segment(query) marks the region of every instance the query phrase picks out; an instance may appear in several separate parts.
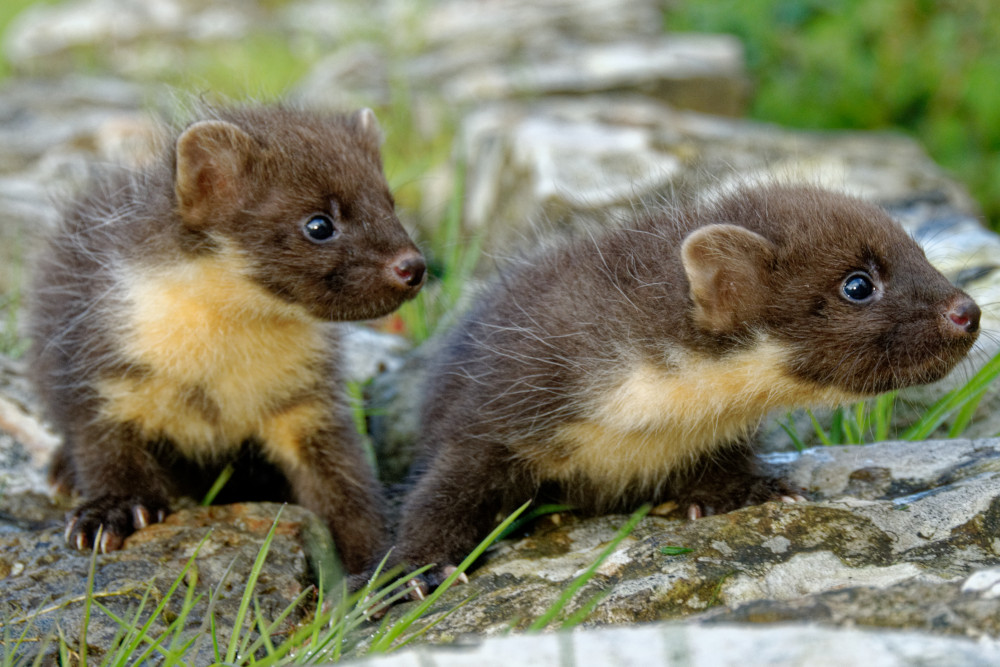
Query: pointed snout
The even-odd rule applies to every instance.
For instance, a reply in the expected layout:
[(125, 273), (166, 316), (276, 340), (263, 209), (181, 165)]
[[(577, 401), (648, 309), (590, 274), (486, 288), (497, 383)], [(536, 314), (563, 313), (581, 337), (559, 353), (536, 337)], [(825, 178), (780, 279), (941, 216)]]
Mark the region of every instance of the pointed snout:
[(944, 326), (952, 335), (975, 335), (979, 330), (981, 311), (977, 304), (965, 294), (959, 294), (947, 304), (944, 314)]
[(399, 254), (389, 262), (388, 271), (392, 282), (398, 287), (415, 292), (422, 286), (426, 273), (426, 263), (420, 252), (415, 249), (408, 249)]

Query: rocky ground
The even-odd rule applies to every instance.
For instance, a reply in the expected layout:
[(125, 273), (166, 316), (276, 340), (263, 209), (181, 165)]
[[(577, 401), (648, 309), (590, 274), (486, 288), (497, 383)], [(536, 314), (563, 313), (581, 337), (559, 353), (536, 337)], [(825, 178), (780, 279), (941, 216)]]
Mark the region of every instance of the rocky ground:
[[(0, 86), (0, 286), (9, 295), (21, 284), (23, 248), (54, 216), (53, 198), (77, 185), (93, 161), (140, 161), (155, 137), (149, 116), (169, 113), (178, 102), (157, 79), (244, 40), (269, 39), (295, 45), (311, 65), (288, 95), (315, 108), (388, 104), (404, 87), (418, 131), (435, 134), (454, 128), (454, 159), (420, 175), (420, 208), (402, 213), (425, 233), (439, 220), (457, 179), (465, 183), (462, 218), (465, 234), (482, 234), (488, 258), (499, 258), (540, 233), (555, 233), (603, 213), (749, 178), (801, 179), (856, 193), (885, 205), (919, 240), (937, 267), (986, 306), (983, 328), (998, 331), (1000, 239), (980, 226), (976, 204), (907, 137), (874, 133), (809, 133), (739, 120), (750, 91), (739, 44), (726, 36), (664, 34), (658, 1), (492, 0), (285, 2), (74, 0), (31, 9), (4, 35), (4, 47), (18, 74)], [(465, 652), (400, 654), (400, 665), (488, 659), (490, 654), (524, 651), (538, 660), (627, 662), (657, 655), (672, 664), (745, 664), (746, 657), (812, 665), (831, 655), (879, 664), (996, 664), (1000, 625), (1000, 450), (993, 401), (985, 402), (968, 440), (821, 448), (771, 457), (816, 499), (803, 505), (765, 505), (692, 522), (671, 516), (645, 517), (568, 604), (564, 615), (595, 604), (574, 635), (491, 640)], [(48, 496), (43, 469), (56, 440), (41, 421), (16, 361), (0, 363), (0, 642), (25, 632), (18, 655), (54, 650), (45, 640), (56, 632), (76, 647), (85, 614), (83, 596), (92, 561), (61, 547), (62, 506)], [(248, 570), (277, 514), (276, 506), (187, 507), (129, 540), (123, 551), (96, 559), (93, 587), (108, 612), (92, 612), (86, 637), (91, 656), (100, 655), (118, 628), (112, 617), (133, 613), (145, 593), (158, 602), (198, 549), (183, 581), (196, 593), (207, 594), (180, 629), (207, 657), (206, 617), (230, 633)], [(583, 518), (562, 514), (547, 517), (491, 549), (467, 585), (451, 590), (430, 610), (424, 641), (466, 643), (528, 626), (601, 554), (627, 516)], [(387, 480), (403, 476), (413, 440), (414, 388), (424, 356), (396, 338), (357, 328), (351, 338), (353, 376), (375, 379), (373, 428)], [(317, 572), (333, 573), (328, 540), (307, 511), (285, 507), (257, 589), (262, 615), (273, 618), (298, 599), (302, 604), (285, 622), (308, 613)], [(949, 383), (963, 380), (996, 349), (990, 335)], [(773, 424), (764, 433), (769, 449), (787, 450), (787, 441)], [(944, 389), (937, 387), (904, 398), (919, 409)], [(641, 621), (659, 625), (598, 631), (597, 626), (628, 626)]]

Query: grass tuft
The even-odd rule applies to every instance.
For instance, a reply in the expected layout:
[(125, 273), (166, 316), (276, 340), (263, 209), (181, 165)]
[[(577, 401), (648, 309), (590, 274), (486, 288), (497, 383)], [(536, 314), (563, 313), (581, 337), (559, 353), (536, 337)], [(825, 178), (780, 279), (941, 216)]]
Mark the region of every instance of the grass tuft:
[[(899, 391), (889, 392), (874, 399), (835, 409), (832, 413), (828, 425), (822, 424), (812, 411), (807, 411), (816, 438), (824, 445), (861, 444), (896, 439), (910, 441), (925, 440), (951, 419), (947, 434), (949, 438), (960, 437), (969, 425), (983, 397), (1000, 374), (1000, 351), (964, 384), (949, 391), (920, 415), (918, 419), (901, 433), (894, 432), (893, 424)], [(800, 451), (806, 448), (805, 439), (797, 432), (791, 414), (778, 423)]]
[[(540, 616), (529, 625), (528, 631), (539, 631), (547, 627), (561, 612), (577, 593), (581, 589), (587, 584), (599, 568), (618, 546), (634, 529), (650, 510), (650, 505), (645, 505), (631, 515), (628, 521), (623, 525), (594, 562), (571, 582), (553, 604)], [(561, 627), (566, 628), (581, 622), (601, 600), (590, 600), (584, 607), (589, 610), (583, 615), (575, 614), (566, 619)]]

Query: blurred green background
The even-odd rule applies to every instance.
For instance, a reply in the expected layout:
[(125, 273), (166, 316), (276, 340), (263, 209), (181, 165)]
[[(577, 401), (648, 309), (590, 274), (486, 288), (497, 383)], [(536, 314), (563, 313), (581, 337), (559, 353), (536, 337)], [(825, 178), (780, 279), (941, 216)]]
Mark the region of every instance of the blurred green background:
[(749, 69), (756, 86), (751, 109), (751, 117), (792, 127), (827, 129), (898, 129), (919, 139), (935, 160), (964, 182), (983, 208), (991, 228), (1000, 229), (1000, 4), (993, 0), (748, 0), (721, 0), (709, 2), (674, 2), (665, 15), (665, 26), (672, 30), (722, 32), (738, 36), (746, 46)]

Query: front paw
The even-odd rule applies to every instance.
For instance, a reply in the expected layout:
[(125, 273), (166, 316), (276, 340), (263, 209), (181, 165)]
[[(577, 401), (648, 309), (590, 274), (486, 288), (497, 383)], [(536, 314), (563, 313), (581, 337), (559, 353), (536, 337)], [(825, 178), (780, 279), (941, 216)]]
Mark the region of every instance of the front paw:
[(691, 490), (682, 497), (680, 507), (686, 507), (688, 518), (693, 520), (706, 516), (725, 513), (741, 508), (773, 501), (788, 503), (806, 502), (807, 498), (805, 490), (780, 477), (755, 476), (737, 480), (731, 480), (727, 483), (714, 486), (708, 484)]
[(92, 549), (100, 531), (99, 550), (104, 553), (120, 549), (125, 538), (137, 530), (164, 519), (168, 511), (167, 503), (157, 498), (138, 496), (127, 496), (105, 495), (84, 503), (68, 516), (65, 537), (69, 546), (84, 551)]
[[(410, 600), (422, 600), (429, 594), (438, 588), (449, 577), (457, 570), (457, 566), (450, 564), (436, 566), (408, 580), (407, 585), (413, 589), (408, 596)], [(466, 574), (462, 572), (455, 579), (453, 584), (466, 584), (469, 580)]]

